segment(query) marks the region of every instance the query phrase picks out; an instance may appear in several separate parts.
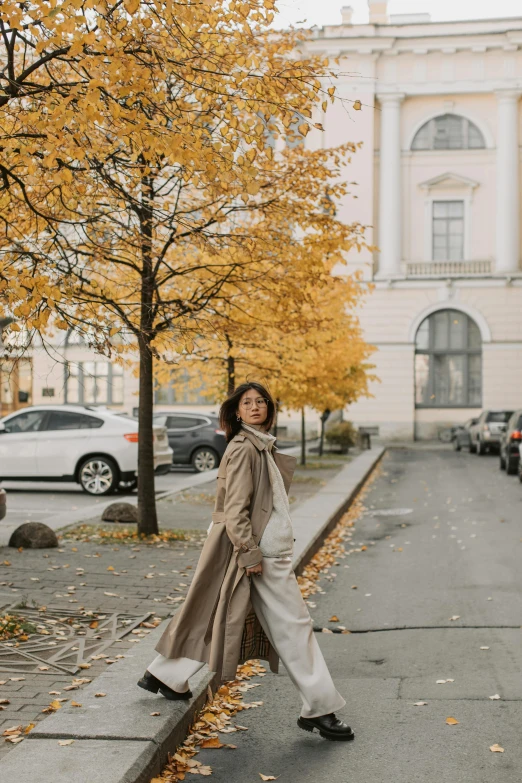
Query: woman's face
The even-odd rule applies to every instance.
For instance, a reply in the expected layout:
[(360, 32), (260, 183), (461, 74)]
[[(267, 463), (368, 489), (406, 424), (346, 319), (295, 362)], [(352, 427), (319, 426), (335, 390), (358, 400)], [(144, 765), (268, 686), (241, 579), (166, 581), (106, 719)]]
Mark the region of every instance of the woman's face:
[(257, 390), (253, 389), (249, 389), (242, 396), (239, 403), (237, 414), (246, 424), (253, 425), (261, 425), (267, 420), (268, 411), (267, 402)]

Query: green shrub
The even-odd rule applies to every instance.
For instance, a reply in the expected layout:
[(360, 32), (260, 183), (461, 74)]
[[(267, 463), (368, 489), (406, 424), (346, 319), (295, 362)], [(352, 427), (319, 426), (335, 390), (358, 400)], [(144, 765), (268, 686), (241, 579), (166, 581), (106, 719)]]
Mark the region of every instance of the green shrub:
[(326, 441), (332, 446), (340, 446), (342, 454), (346, 452), (349, 448), (354, 446), (357, 442), (358, 433), (357, 430), (351, 422), (345, 421), (334, 425), (330, 428), (326, 430), (325, 435)]

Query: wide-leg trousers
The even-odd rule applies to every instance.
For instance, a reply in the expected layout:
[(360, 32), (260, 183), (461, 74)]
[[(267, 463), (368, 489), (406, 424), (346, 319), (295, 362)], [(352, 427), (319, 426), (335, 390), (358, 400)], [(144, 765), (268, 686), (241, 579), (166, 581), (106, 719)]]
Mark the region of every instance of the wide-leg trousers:
[[(262, 575), (251, 575), (251, 602), (260, 623), (299, 692), (303, 703), (301, 717), (312, 718), (335, 712), (345, 706), (345, 701), (336, 689), (313, 631), (312, 622), (298, 585), (290, 558), (264, 558)], [(189, 689), (188, 680), (205, 664), (186, 658), (168, 659), (158, 654), (147, 670), (174, 691), (185, 692)]]

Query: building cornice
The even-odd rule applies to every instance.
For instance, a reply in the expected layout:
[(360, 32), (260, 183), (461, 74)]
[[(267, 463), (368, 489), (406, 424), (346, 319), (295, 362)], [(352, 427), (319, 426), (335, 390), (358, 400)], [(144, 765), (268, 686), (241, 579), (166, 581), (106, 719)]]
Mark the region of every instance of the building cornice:
[(334, 48), (347, 56), (356, 53), (361, 55), (372, 54), (391, 56), (402, 54), (426, 54), (436, 52), (447, 54), (455, 54), (461, 52), (485, 52), (489, 50), (516, 51), (522, 46), (522, 19), (518, 18), (512, 21), (517, 27), (504, 25), (498, 28), (481, 25), (481, 29), (475, 29), (475, 23), (468, 23), (464, 28), (460, 22), (432, 23), (423, 25), (385, 26), (374, 27), (369, 25), (328, 27), (315, 32), (314, 36), (305, 44), (307, 48), (327, 54)]

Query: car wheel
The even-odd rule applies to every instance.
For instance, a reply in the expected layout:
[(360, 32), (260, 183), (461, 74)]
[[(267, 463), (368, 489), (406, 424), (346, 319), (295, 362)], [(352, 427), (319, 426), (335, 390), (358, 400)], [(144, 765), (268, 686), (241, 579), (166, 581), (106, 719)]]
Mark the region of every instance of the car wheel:
[(513, 475), (517, 474), (518, 468), (519, 459), (515, 457), (509, 457), (506, 461), (506, 473), (509, 475)]
[(109, 458), (100, 456), (94, 456), (86, 459), (81, 465), (79, 471), (79, 481), (84, 491), (89, 494), (98, 496), (110, 494), (115, 491), (119, 483), (119, 472), (116, 463)]
[(477, 453), (480, 457), (486, 454), (486, 446), (479, 440), (477, 444)]
[(505, 470), (506, 468), (506, 461), (502, 454), (502, 451), (500, 451), (499, 454), (499, 466), (500, 470)]
[(476, 453), (476, 446), (472, 443), (474, 442), (470, 441), (469, 448), (470, 455)]
[(217, 468), (219, 462), (217, 453), (212, 449), (208, 447), (200, 447), (193, 453), (191, 462), (197, 472), (205, 472)]
[(461, 451), (461, 445), (458, 439), (459, 438), (454, 438), (453, 441), (453, 446), (455, 451)]

